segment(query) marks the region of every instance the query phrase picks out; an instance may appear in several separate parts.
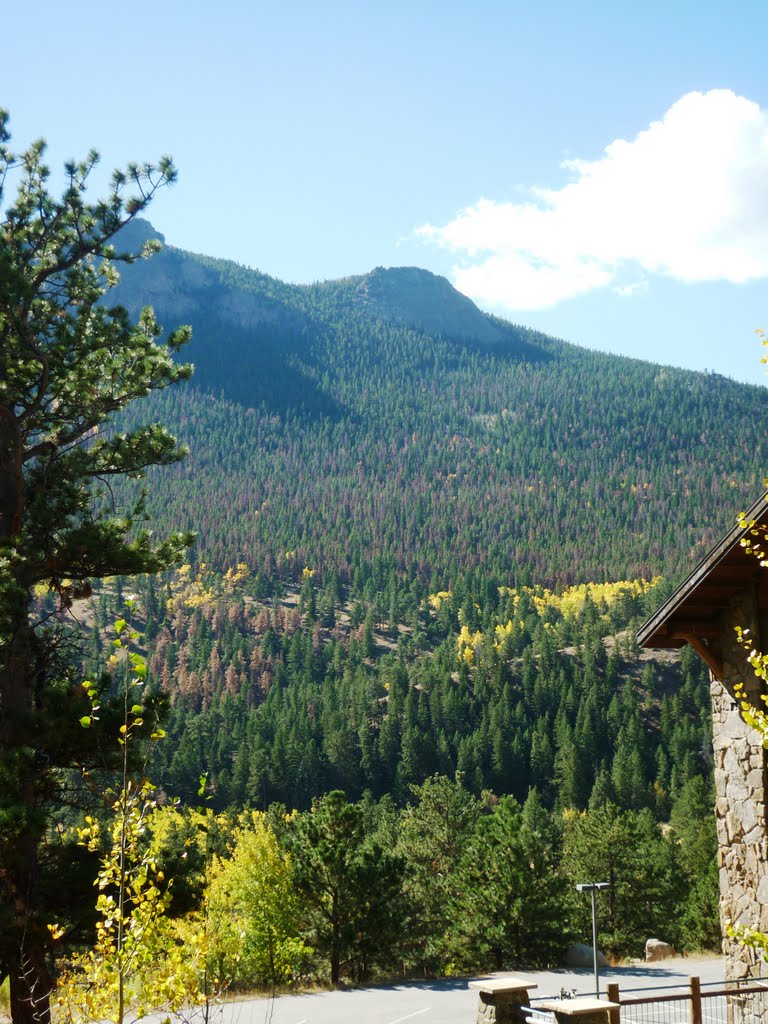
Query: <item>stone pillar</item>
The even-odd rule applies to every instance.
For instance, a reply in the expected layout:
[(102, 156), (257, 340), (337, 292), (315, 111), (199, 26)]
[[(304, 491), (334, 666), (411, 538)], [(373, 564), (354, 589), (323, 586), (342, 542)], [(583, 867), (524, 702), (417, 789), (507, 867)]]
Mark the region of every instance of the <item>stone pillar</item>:
[(477, 1024), (525, 1024), (527, 1015), (522, 1008), (529, 1005), (528, 991), (537, 987), (536, 985), (514, 977), (471, 980), (468, 987), (478, 991)]
[(742, 946), (724, 933), (729, 922), (768, 931), (768, 837), (766, 833), (766, 755), (759, 734), (744, 722), (733, 695), (735, 683), (744, 682), (747, 697), (759, 707), (765, 707), (760, 700), (761, 686), (747, 662), (745, 653), (736, 641), (735, 626), (748, 627), (757, 647), (768, 644), (768, 637), (759, 638), (757, 592), (749, 586), (721, 614), (721, 654), (723, 666), (723, 681), (711, 680), (717, 830), (719, 849), (720, 911), (727, 979), (757, 977), (766, 967), (755, 951)]

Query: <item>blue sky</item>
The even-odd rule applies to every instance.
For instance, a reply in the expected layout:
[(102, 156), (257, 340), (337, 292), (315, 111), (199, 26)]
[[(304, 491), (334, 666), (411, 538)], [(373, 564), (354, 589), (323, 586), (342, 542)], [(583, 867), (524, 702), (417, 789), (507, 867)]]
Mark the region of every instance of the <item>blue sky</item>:
[(447, 276), (486, 310), (585, 345), (765, 383), (755, 329), (768, 325), (768, 78), (765, 70), (768, 2), (674, 2), (432, 2), (207, 2), (163, 0), (153, 6), (44, 0), (33, 5), (9, 0), (3, 7), (0, 104), (10, 109), (16, 145), (43, 135), (53, 167), (98, 147), (105, 173), (114, 166), (172, 153), (181, 171), (178, 186), (157, 198), (150, 218), (171, 244), (238, 261), (288, 281), (303, 282), (366, 272), (375, 266), (419, 265)]

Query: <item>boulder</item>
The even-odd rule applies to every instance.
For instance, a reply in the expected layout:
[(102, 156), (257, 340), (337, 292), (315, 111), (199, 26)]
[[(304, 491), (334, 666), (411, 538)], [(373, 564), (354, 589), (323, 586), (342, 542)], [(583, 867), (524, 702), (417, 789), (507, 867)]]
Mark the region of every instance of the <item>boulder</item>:
[(671, 945), (663, 941), (653, 938), (646, 941), (645, 950), (645, 957), (646, 961), (659, 961), (675, 955), (675, 951)]
[[(592, 947), (581, 943), (574, 943), (567, 948), (564, 957), (564, 962), (567, 966), (578, 967), (593, 967), (594, 961)], [(608, 966), (608, 961), (602, 952), (598, 949), (598, 967), (604, 967)]]

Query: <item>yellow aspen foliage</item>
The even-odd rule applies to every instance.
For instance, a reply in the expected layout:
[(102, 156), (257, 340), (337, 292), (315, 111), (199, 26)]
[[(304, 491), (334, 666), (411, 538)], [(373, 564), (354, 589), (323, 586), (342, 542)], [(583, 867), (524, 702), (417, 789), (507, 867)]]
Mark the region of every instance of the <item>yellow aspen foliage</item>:
[[(755, 705), (747, 698), (744, 684), (740, 682), (734, 686), (735, 697), (739, 704), (744, 721), (759, 732), (763, 746), (768, 748), (768, 710), (764, 707), (759, 707)], [(747, 659), (756, 676), (768, 683), (768, 654), (762, 652), (753, 647), (750, 630), (736, 627), (737, 642), (747, 651)], [(759, 696), (763, 704), (768, 706), (768, 693), (764, 693)]]
[[(757, 559), (761, 567), (768, 566), (768, 555), (766, 539), (767, 530), (765, 526), (747, 518), (743, 512), (738, 515), (738, 525), (749, 532), (739, 542), (746, 552)], [(757, 706), (749, 700), (743, 683), (737, 683), (734, 689), (736, 698), (739, 703), (744, 720), (760, 733), (763, 746), (768, 748), (768, 709)], [(758, 649), (749, 629), (737, 626), (735, 629), (737, 641), (746, 652), (748, 662), (757, 678), (768, 684), (768, 654)], [(759, 699), (764, 705), (768, 705), (768, 693), (762, 693)], [(758, 332), (761, 336), (763, 345), (768, 344), (762, 332)]]
[(500, 596), (512, 596), (515, 602), (514, 607), (516, 612), (521, 592), (530, 595), (533, 605), (540, 617), (544, 616), (548, 609), (554, 608), (565, 618), (575, 617), (580, 614), (588, 598), (601, 609), (607, 610), (626, 595), (641, 596), (659, 584), (661, 577), (655, 577), (649, 581), (637, 579), (605, 583), (586, 583), (567, 588), (561, 594), (539, 586), (521, 588), (520, 592), (508, 587), (499, 587)]
[[(159, 1010), (171, 1014), (186, 1006), (207, 1002), (206, 994), (200, 988), (206, 957), (206, 937), (199, 931), (181, 939), (174, 921), (167, 915), (172, 890), (162, 888), (163, 874), (141, 846), (148, 819), (157, 806), (150, 783), (128, 785), (113, 806), (114, 817), (109, 830), (107, 853), (103, 856), (96, 884), (98, 888), (96, 942), (93, 948), (73, 956), (59, 978), (55, 998), (58, 1020), (74, 1024), (103, 1020), (123, 1024)], [(93, 851), (101, 846), (101, 830), (97, 821), (87, 817), (85, 827), (77, 829), (79, 843)], [(62, 930), (51, 924), (51, 935), (60, 934)]]
[(204, 574), (206, 566), (202, 563), (199, 571), (194, 578), (191, 578), (191, 568), (188, 564), (181, 566), (174, 574), (170, 583), (171, 596), (167, 600), (167, 608), (170, 614), (181, 608), (195, 608), (203, 606), (213, 601), (216, 596), (213, 589), (204, 582)]
[(525, 630), (525, 622), (521, 619), (511, 619), (505, 623), (497, 624), (494, 630), (494, 648), (497, 652), (501, 652), (507, 639), (514, 635), (516, 630), (519, 632)]
[(494, 645), (497, 650), (501, 648), (505, 640), (513, 633), (515, 626), (514, 620), (511, 620), (506, 623), (497, 625), (494, 630), (496, 638)]
[(237, 584), (250, 577), (250, 570), (247, 563), (239, 562), (234, 569), (229, 567), (226, 572), (223, 580), (225, 592), (233, 592)]
[(457, 660), (471, 666), (474, 662), (475, 652), (477, 647), (482, 644), (483, 639), (483, 635), (481, 631), (471, 632), (467, 626), (463, 625), (457, 637)]
[(441, 591), (429, 596), (427, 600), (430, 607), (435, 611), (439, 611), (443, 603), (452, 599), (452, 593), (448, 591)]
[[(120, 784), (113, 796), (111, 819), (105, 824), (87, 815), (82, 826), (74, 828), (78, 844), (93, 852), (103, 851), (96, 880), (96, 941), (92, 948), (73, 954), (59, 976), (54, 996), (58, 1021), (67, 1024), (90, 1024), (96, 1020), (124, 1024), (160, 1011), (169, 1017), (185, 1007), (210, 1003), (206, 982), (207, 934), (199, 928), (182, 937), (168, 912), (172, 890), (146, 841), (150, 821), (158, 809), (154, 786), (146, 779), (134, 780), (129, 773), (129, 749), (144, 722), (142, 693), (147, 669), (142, 656), (130, 648), (141, 636), (124, 618), (113, 623), (117, 637), (111, 644), (124, 653), (124, 713), (117, 740), (123, 752)], [(82, 686), (91, 703), (91, 713), (80, 719), (81, 726), (90, 729), (100, 710), (98, 691), (88, 679)], [(52, 938), (61, 938), (64, 930), (54, 922), (47, 927)], [(166, 733), (156, 727), (151, 739), (161, 739)], [(133, 600), (127, 600), (128, 608), (133, 611)]]
[(206, 893), (211, 923), (210, 965), (228, 978), (234, 987), (251, 988), (255, 985), (270, 986), (291, 982), (304, 968), (313, 951), (301, 940), (301, 917), (299, 899), (293, 884), (290, 856), (283, 852), (263, 812), (243, 812), (233, 834), (228, 858), (214, 858), (211, 881)]

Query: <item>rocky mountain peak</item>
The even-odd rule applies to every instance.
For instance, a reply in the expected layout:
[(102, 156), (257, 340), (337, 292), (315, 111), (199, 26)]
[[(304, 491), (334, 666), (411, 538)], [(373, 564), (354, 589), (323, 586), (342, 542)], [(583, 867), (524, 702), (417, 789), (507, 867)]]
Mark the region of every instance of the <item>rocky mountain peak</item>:
[(116, 248), (130, 252), (138, 252), (146, 241), (156, 239), (163, 243), (165, 242), (165, 236), (154, 228), (148, 220), (141, 218), (135, 218), (124, 226), (116, 237)]
[(370, 315), (448, 338), (494, 344), (501, 340), (501, 333), (471, 300), (456, 290), (446, 278), (417, 267), (390, 268), (378, 267), (359, 279), (355, 289), (357, 300)]

